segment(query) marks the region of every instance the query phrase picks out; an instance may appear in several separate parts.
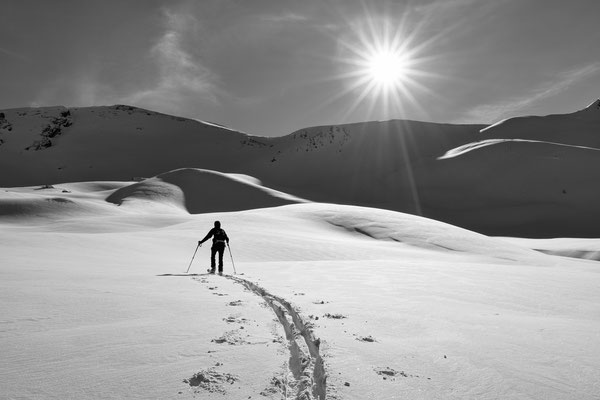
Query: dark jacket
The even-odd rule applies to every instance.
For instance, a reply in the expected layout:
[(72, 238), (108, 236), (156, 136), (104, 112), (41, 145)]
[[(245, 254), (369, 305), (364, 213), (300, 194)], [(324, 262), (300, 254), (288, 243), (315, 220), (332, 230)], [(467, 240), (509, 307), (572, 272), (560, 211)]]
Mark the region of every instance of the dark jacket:
[(200, 243), (204, 243), (206, 241), (211, 237), (213, 237), (213, 244), (220, 242), (229, 244), (229, 239), (225, 231), (221, 228), (212, 228), (208, 233), (200, 242)]

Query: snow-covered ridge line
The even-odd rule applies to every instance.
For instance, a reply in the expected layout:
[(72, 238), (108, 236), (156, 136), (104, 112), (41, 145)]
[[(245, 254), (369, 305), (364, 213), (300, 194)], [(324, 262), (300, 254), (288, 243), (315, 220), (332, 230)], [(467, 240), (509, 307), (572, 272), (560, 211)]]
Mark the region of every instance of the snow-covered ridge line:
[(504, 124), (517, 121), (536, 120), (543, 120), (546, 118), (568, 118), (572, 117), (579, 118), (583, 117), (584, 118), (589, 117), (596, 120), (600, 118), (600, 99), (597, 99), (584, 108), (574, 112), (565, 114), (552, 114), (544, 116), (533, 115), (513, 117), (503, 119), (481, 129), (480, 134), (494, 129)]
[(244, 132), (228, 127), (227, 126), (212, 122), (199, 119), (191, 118), (190, 119), (190, 120), (198, 122), (202, 124), (211, 126), (228, 130), (233, 132), (237, 132), (244, 133)]
[[(326, 375), (323, 361), (319, 350), (320, 340), (315, 338), (313, 333), (308, 324), (304, 322), (300, 315), (289, 302), (268, 292), (257, 284), (238, 277), (228, 276), (228, 278), (242, 285), (252, 292), (263, 298), (276, 315), (283, 327), (289, 344), (290, 355), (289, 368), (295, 380), (292, 384), (286, 384), (290, 389), (295, 390), (296, 394), (294, 398), (299, 400), (326, 399)], [(295, 340), (298, 334), (304, 339), (304, 345), (300, 344)], [(289, 321), (287, 315), (293, 320)]]
[(437, 159), (440, 160), (448, 159), (460, 156), (475, 150), (477, 150), (485, 147), (508, 142), (534, 143), (545, 144), (588, 150), (596, 151), (600, 151), (600, 149), (594, 147), (575, 145), (554, 142), (522, 139), (489, 139), (463, 145), (448, 151)]
[[(267, 195), (271, 202), (257, 201), (261, 207), (305, 199), (316, 202), (354, 205), (417, 214), (492, 236), (547, 237), (600, 237), (600, 227), (593, 222), (600, 212), (596, 206), (600, 188), (594, 184), (600, 177), (600, 153), (588, 149), (600, 149), (600, 102), (594, 102), (587, 108), (573, 113), (536, 117), (516, 117), (480, 132), (484, 125), (457, 125), (399, 120), (306, 128), (287, 136), (263, 138), (183, 118), (168, 116), (128, 106), (69, 108), (73, 123), (60, 135), (41, 143), (44, 151), (23, 151), (41, 138), (50, 121), (68, 110), (64, 108), (46, 108), (4, 112), (4, 120), (0, 119), (0, 169), (15, 172), (0, 175), (0, 187), (16, 187), (74, 182), (127, 181), (160, 176), (168, 172), (188, 168), (239, 174), (254, 177), (243, 180), (274, 190), (267, 193), (254, 186), (254, 194)], [(188, 185), (186, 179), (176, 188), (154, 180), (137, 186), (136, 198), (151, 186), (153, 196), (166, 187), (171, 210), (178, 209), (196, 214), (214, 211), (234, 211), (233, 207), (189, 207), (190, 203), (202, 205), (201, 201), (215, 192), (211, 188), (235, 187), (234, 175), (219, 180), (207, 178)], [(254, 208), (244, 196), (238, 196), (236, 210)], [(180, 194), (183, 186), (198, 202)], [(213, 196), (216, 204), (234, 197)]]

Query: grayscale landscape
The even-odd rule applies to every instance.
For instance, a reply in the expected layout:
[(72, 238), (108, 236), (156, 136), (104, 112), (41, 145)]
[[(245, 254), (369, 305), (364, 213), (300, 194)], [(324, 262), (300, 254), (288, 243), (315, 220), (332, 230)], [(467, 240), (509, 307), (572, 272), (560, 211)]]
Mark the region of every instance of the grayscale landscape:
[[(169, 73), (158, 68), (163, 83), (144, 91), (86, 101), (44, 93), (46, 104), (18, 99), (19, 93), (0, 96), (0, 336), (1, 342), (0, 399), (559, 399), (596, 400), (600, 391), (600, 207), (600, 100), (596, 96), (561, 102), (562, 110), (544, 103), (588, 79), (590, 88), (600, 90), (598, 62), (567, 82), (514, 103), (508, 115), (489, 113), (496, 121), (431, 118), (410, 105), (428, 96), (425, 54), (434, 44), (418, 46), (418, 39), (431, 32), (429, 23), (417, 24), (414, 32), (400, 28), (421, 14), (434, 21), (468, 7), (471, 18), (498, 15), (523, 6), (505, 2), (414, 1), (377, 8), (369, 4), (256, 2), (263, 18), (250, 30), (250, 9), (235, 2), (132, 2), (123, 5), (127, 22), (144, 6), (168, 22), (164, 35), (155, 37), (149, 55), (170, 56)], [(292, 47), (281, 23), (304, 24), (324, 10), (341, 12), (318, 32), (348, 51), (341, 27), (366, 14), (368, 28), (357, 43), (384, 31), (393, 35), (358, 71), (335, 78), (361, 81), (323, 103), (323, 108), (349, 96), (346, 118), (312, 118), (316, 123), (277, 134), (252, 134), (213, 121), (246, 115), (248, 124), (275, 130), (286, 121), (298, 127), (301, 107), (278, 117), (275, 103), (253, 112), (257, 100), (239, 101), (224, 115), (194, 101), (187, 91), (206, 96), (206, 85), (176, 84), (165, 76), (202, 75), (192, 50), (183, 53), (183, 35), (196, 20), (198, 32), (224, 30), (215, 22), (236, 17), (225, 25), (236, 34), (218, 36), (224, 47), (243, 27), (259, 37), (275, 23), (280, 36), (268, 40), (306, 53), (308, 47)], [(211, 242), (200, 243), (216, 220), (228, 234), (223, 275), (209, 273)], [(25, 78), (12, 65), (28, 58), (0, 40), (0, 58), (25, 91)], [(582, 16), (582, 32), (596, 3), (575, 0), (567, 11)], [(38, 21), (37, 12), (9, 0), (8, 9), (22, 21)], [(496, 102), (462, 107), (475, 110), (503, 108)], [(78, 5), (71, 15), (76, 17), (99, 11)], [(394, 29), (380, 29), (379, 21), (395, 21)], [(180, 105), (181, 115), (168, 107), (165, 98)], [(279, 71), (274, 65), (267, 79), (278, 80)], [(461, 37), (455, 24), (444, 35)], [(260, 40), (251, 49), (264, 57)], [(252, 79), (237, 71), (240, 81), (250, 84)], [(545, 10), (540, 18), (552, 19), (556, 15)], [(64, 2), (55, 3), (59, 10), (70, 10)], [(114, 30), (125, 29), (117, 16)], [(6, 32), (21, 32), (12, 22)], [(199, 108), (192, 118), (189, 103)], [(77, 87), (75, 77), (64, 85)], [(0, 79), (3, 90), (13, 86)], [(365, 55), (351, 46), (350, 54)]]

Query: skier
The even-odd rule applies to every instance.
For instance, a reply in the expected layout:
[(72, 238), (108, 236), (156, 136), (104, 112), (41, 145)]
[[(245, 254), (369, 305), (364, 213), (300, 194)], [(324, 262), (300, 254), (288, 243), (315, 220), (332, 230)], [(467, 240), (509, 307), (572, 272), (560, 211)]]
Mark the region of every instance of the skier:
[(225, 231), (221, 227), (221, 223), (218, 221), (214, 221), (214, 226), (202, 240), (198, 242), (199, 247), (200, 246), (211, 237), (213, 238), (213, 243), (211, 249), (211, 267), (209, 271), (213, 275), (215, 272), (216, 261), (215, 259), (217, 252), (219, 256), (218, 272), (221, 274), (223, 273), (223, 256), (226, 244), (229, 245), (229, 239)]

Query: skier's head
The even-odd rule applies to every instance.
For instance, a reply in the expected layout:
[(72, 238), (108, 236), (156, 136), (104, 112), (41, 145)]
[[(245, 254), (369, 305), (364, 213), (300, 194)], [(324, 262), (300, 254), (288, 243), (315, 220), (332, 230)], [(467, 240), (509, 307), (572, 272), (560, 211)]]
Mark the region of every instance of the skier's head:
[(214, 227), (216, 228), (220, 228), (221, 224), (220, 221), (215, 221), (214, 223)]

